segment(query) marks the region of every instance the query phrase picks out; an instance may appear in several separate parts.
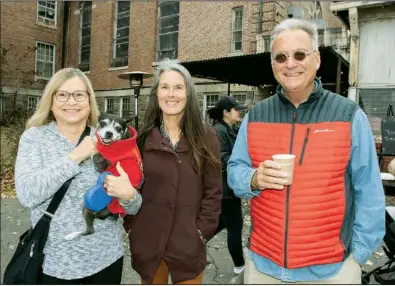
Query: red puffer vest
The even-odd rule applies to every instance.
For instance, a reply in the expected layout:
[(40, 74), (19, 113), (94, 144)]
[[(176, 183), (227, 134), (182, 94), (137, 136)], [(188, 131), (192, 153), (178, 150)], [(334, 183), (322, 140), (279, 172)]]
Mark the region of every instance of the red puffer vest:
[(250, 112), (248, 128), (248, 148), (253, 167), (257, 168), (260, 162), (271, 159), (272, 154), (296, 154), (293, 184), (280, 191), (265, 189), (256, 197), (251, 200), (252, 231), (249, 246), (252, 251), (271, 260), (280, 266), (291, 269), (323, 264), (336, 263), (345, 259), (350, 251), (354, 206), (349, 174), (347, 170), (349, 162), (351, 146), (351, 120), (358, 106), (351, 101), (321, 88), (321, 83), (317, 80), (319, 88), (309, 97), (308, 101), (300, 105), (297, 109), (277, 89), (277, 94), (255, 106)]

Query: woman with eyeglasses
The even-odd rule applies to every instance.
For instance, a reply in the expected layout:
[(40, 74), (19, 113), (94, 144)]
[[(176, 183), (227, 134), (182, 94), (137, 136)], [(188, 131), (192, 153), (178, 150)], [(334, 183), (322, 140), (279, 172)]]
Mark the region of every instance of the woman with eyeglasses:
[[(84, 73), (77, 69), (69, 68), (57, 71), (46, 86), (37, 109), (27, 123), (25, 131), (20, 139), (15, 169), (15, 182), (17, 197), (23, 206), (30, 208), (32, 224), (35, 225), (44, 213), (54, 195), (67, 180), (74, 178), (51, 221), (48, 238), (44, 250), (43, 272), (40, 284), (120, 284), (122, 273), (124, 248), (123, 243), (124, 231), (120, 219), (95, 220), (95, 233), (70, 241), (66, 240), (65, 236), (76, 229), (85, 228), (85, 223), (82, 211), (85, 192), (97, 182), (99, 174), (95, 169), (91, 157), (97, 151), (94, 134), (99, 112), (91, 83)], [(136, 214), (141, 205), (141, 197), (131, 185), (128, 180), (124, 180), (120, 177), (108, 176), (108, 193), (128, 204), (124, 206), (127, 214)], [(87, 135), (77, 147), (77, 143), (83, 134)]]
[(228, 249), (234, 264), (234, 273), (239, 274), (243, 272), (245, 263), (243, 255), (242, 239), (243, 219), (242, 214), (241, 199), (236, 197), (232, 189), (230, 189), (227, 183), (227, 163), (230, 157), (236, 140), (237, 132), (234, 125), (241, 121), (240, 111), (247, 108), (239, 104), (233, 97), (226, 96), (219, 99), (214, 107), (208, 110), (208, 114), (217, 132), (220, 144), (222, 171), (222, 186), (223, 194), (219, 224), (216, 233), (221, 231), (226, 228), (227, 230), (227, 241)]

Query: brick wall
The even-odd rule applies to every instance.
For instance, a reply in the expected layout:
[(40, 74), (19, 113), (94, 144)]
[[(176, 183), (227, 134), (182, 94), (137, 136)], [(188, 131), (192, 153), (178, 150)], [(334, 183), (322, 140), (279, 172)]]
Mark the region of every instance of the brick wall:
[[(308, 1), (294, 1), (290, 2), (282, 1), (275, 1), (271, 2), (263, 2), (263, 24), (262, 26), (263, 30), (263, 34), (270, 34), (273, 29), (274, 29), (275, 25), (288, 18), (288, 7), (292, 5), (301, 9), (305, 19), (312, 19), (313, 3)], [(322, 17), (326, 22), (328, 28), (342, 27), (344, 26), (337, 16), (334, 15), (330, 10), (330, 2), (320, 1), (322, 12)]]
[[(155, 59), (156, 37), (156, 19), (157, 11), (156, 2), (131, 2), (130, 19), (129, 54), (128, 67), (123, 69), (115, 68), (111, 68), (114, 20), (115, 14), (114, 15), (115, 4), (111, 2), (95, 2), (92, 6), (91, 46), (90, 49), (90, 69), (88, 75), (95, 89), (105, 89), (126, 88), (130, 87), (128, 81), (119, 79), (117, 75), (126, 71), (138, 70), (142, 71), (151, 72), (152, 70), (151, 64)], [(78, 3), (71, 2), (68, 44), (68, 66), (78, 66), (79, 58), (79, 34), (80, 16)], [(148, 79), (145, 83), (151, 83)]]
[[(18, 72), (16, 72), (16, 68), (20, 68), (26, 71), (35, 71), (35, 52), (30, 52), (27, 58), (23, 60), (19, 60), (20, 55), (27, 51), (30, 48), (34, 48), (37, 40), (43, 42), (56, 45), (56, 65), (55, 70), (61, 67), (62, 45), (62, 34), (63, 2), (57, 2), (57, 27), (50, 27), (37, 22), (37, 2), (1, 2), (1, 42), (1, 47), (8, 47), (12, 44), (15, 48), (10, 51), (7, 55), (8, 66), (1, 65), (5, 70), (1, 77), (1, 86), (26, 87), (30, 87), (34, 89), (42, 89), (45, 82), (36, 81), (32, 85), (26, 86), (18, 76)], [(28, 79), (35, 79), (33, 73)]]
[(232, 55), (231, 43), (232, 41), (232, 9), (236, 7), (243, 7), (243, 41), (242, 46), (243, 54), (248, 54), (256, 52), (251, 46), (255, 43), (256, 27), (256, 22), (253, 15), (257, 13), (257, 3), (246, 1), (242, 1), (232, 2), (228, 1), (222, 2), (213, 2), (181, 1), (180, 6), (179, 47), (179, 59), (184, 61), (187, 60), (199, 60), (212, 58), (225, 57)]

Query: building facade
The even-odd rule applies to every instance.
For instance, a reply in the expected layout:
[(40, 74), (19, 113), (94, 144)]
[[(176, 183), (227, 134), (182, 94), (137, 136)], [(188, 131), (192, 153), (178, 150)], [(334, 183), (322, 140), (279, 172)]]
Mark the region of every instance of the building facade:
[[(376, 144), (380, 146), (382, 142), (381, 121), (386, 117), (389, 104), (395, 105), (395, 74), (393, 70), (395, 66), (395, 57), (394, 53), (389, 52), (395, 45), (395, 35), (394, 31), (395, 25), (395, 3), (390, 1), (373, 1), (351, 2), (340, 1), (331, 4), (331, 10), (338, 14), (339, 16), (349, 28), (352, 40), (350, 47), (349, 91), (348, 92), (348, 97), (358, 102), (367, 115), (375, 138)], [(386, 156), (381, 166), (382, 170), (386, 173), (388, 164), (395, 156)]]
[(62, 57), (63, 23), (61, 20), (63, 16), (62, 3), (53, 1), (39, 1), (37, 2), (1, 2), (0, 6), (1, 26), (1, 79), (0, 102), (0, 116), (4, 118), (6, 110), (12, 110), (15, 106), (18, 110), (22, 110), (30, 113), (35, 109), (42, 91), (48, 79), (57, 70), (62, 67)]
[[(289, 17), (314, 19), (320, 28), (320, 45), (333, 45), (347, 60), (348, 54), (349, 36), (342, 22), (330, 12), (329, 3), (321, 1), (307, 2), (250, 1), (224, 2), (192, 1), (136, 2), (123, 1), (115, 2), (83, 1), (77, 2), (39, 1), (37, 2), (1, 2), (1, 46), (14, 46), (15, 56), (7, 55), (8, 65), (2, 65), (2, 69), (9, 73), (9, 77), (2, 77), (1, 109), (2, 113), (11, 106), (15, 98), (9, 95), (16, 93), (19, 100), (24, 103), (19, 107), (30, 111), (38, 101), (45, 82), (55, 71), (63, 67), (77, 67), (84, 71), (91, 80), (96, 93), (101, 110), (126, 116), (134, 116), (133, 90), (127, 81), (118, 78), (119, 74), (129, 71), (152, 72), (156, 64), (163, 59), (170, 59), (178, 61), (202, 60), (253, 54), (270, 51), (270, 33), (276, 24)], [(196, 88), (203, 114), (222, 96), (230, 94), (242, 103), (254, 103), (270, 95), (274, 87), (254, 87), (196, 78)], [(139, 101), (140, 117), (144, 114), (151, 80), (145, 80)], [(33, 73), (22, 74), (29, 79), (22, 84), (20, 78), (12, 78), (18, 65)], [(13, 59), (28, 49), (33, 46), (34, 51), (21, 62)]]

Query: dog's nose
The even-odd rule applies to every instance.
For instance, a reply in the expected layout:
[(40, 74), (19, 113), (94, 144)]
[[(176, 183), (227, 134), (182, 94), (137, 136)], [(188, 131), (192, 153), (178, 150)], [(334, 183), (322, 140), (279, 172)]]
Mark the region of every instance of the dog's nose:
[(112, 138), (113, 134), (111, 131), (107, 131), (105, 134), (106, 138)]

